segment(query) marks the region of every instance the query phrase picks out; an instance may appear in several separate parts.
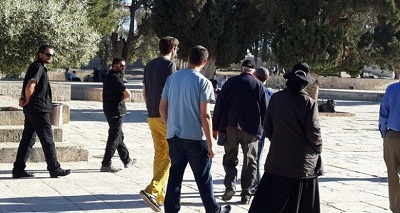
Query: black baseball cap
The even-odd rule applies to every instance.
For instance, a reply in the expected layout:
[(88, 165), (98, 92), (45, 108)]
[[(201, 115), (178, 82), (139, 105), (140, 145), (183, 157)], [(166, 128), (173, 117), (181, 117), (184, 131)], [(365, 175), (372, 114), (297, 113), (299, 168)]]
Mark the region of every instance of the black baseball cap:
[(282, 76), (286, 79), (291, 80), (297, 79), (301, 79), (308, 82), (308, 83), (313, 84), (315, 83), (315, 79), (310, 75), (310, 67), (306, 62), (302, 62), (295, 65), (294, 66), (291, 71), (283, 75), (285, 76)]
[(255, 67), (254, 61), (253, 63), (251, 60), (247, 60), (243, 61), (243, 62), (241, 66), (244, 67), (251, 68), (252, 69), (256, 68)]

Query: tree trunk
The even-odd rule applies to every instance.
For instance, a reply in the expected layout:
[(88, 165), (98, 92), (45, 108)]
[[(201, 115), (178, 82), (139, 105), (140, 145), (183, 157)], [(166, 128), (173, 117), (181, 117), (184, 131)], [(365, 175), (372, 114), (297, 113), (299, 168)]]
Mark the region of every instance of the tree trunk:
[(113, 50), (112, 56), (113, 54), (113, 58), (120, 57), (121, 57), (122, 49), (122, 47), (124, 43), (123, 39), (119, 37), (118, 33), (114, 32), (111, 35), (110, 40), (111, 38), (112, 52)]
[(395, 73), (394, 79), (399, 79), (400, 75), (400, 70), (396, 70), (394, 71)]
[[(263, 40), (262, 51), (261, 56), (262, 62), (267, 62), (268, 61), (267, 54), (268, 56), (268, 52), (267, 47), (268, 43), (266, 35), (265, 34)], [(265, 64), (265, 66), (267, 66), (266, 63)]]
[(130, 64), (130, 60), (133, 53), (133, 44), (137, 38), (136, 36), (135, 38), (135, 15), (137, 10), (143, 5), (143, 0), (138, 0), (140, 1), (132, 1), (132, 5), (128, 7), (130, 11), (130, 22), (129, 26), (128, 35), (126, 39), (123, 38), (116, 33), (117, 29), (113, 32), (111, 37), (113, 49), (114, 57), (120, 57), (125, 59), (127, 64)]
[(132, 55), (132, 51), (134, 39), (135, 33), (134, 35), (135, 23), (135, 15), (137, 10), (141, 5), (142, 4), (141, 1), (140, 1), (135, 4), (133, 4), (129, 7), (130, 11), (130, 22), (128, 34), (126, 41), (123, 46), (122, 51), (121, 57), (125, 59), (127, 64), (129, 64)]
[(216, 74), (216, 68), (215, 64), (216, 62), (216, 58), (214, 57), (210, 57), (207, 63), (203, 68), (201, 71), (201, 72), (207, 79), (211, 79), (213, 76), (215, 72)]
[(259, 51), (258, 53), (259, 43), (259, 39), (256, 39), (254, 43), (254, 53), (253, 51), (254, 58), (254, 62), (257, 69), (260, 65), (258, 63), (258, 55)]
[(110, 59), (110, 50), (109, 45), (110, 41), (108, 37), (103, 37), (101, 41), (101, 45), (99, 53), (101, 68), (100, 66), (100, 70), (108, 69), (109, 68), (108, 61), (109, 57)]

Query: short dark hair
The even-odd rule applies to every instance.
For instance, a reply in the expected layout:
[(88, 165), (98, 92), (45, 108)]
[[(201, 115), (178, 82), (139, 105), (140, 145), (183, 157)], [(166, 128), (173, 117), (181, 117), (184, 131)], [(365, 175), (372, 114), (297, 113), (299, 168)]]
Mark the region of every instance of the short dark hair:
[(196, 65), (201, 65), (204, 59), (208, 59), (209, 55), (209, 54), (208, 50), (204, 47), (200, 45), (199, 45), (192, 47), (192, 48), (189, 55), (189, 63)]
[(126, 60), (122, 58), (117, 57), (119, 58), (114, 58), (112, 62), (112, 65), (118, 64), (119, 62), (124, 61)]
[(269, 71), (268, 69), (264, 67), (259, 67), (261, 68), (257, 68), (254, 74), (255, 74), (256, 78), (260, 80), (262, 82), (266, 81), (269, 75)]
[(168, 37), (162, 37), (159, 42), (159, 48), (160, 54), (165, 55), (169, 53), (170, 53), (170, 49), (179, 45), (179, 43), (178, 39), (175, 38), (170, 36), (166, 36)]
[(39, 53), (45, 53), (46, 49), (54, 49), (54, 46), (46, 44), (42, 45), (41, 45), (38, 50), (37, 57), (38, 60), (39, 58)]
[(45, 53), (46, 49), (54, 49), (54, 46), (46, 44), (45, 45), (41, 45), (39, 48), (38, 52), (41, 53)]

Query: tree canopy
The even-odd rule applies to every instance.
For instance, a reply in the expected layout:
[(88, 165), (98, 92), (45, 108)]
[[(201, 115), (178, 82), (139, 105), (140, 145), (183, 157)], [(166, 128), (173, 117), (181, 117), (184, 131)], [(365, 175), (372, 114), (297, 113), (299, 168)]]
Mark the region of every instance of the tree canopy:
[(1, 0), (0, 5), (1, 15), (0, 30), (0, 67), (0, 71), (8, 75), (17, 75), (26, 70), (27, 66), (36, 58), (38, 47), (43, 44), (50, 44), (55, 46), (55, 52), (56, 56), (54, 60), (53, 66), (58, 67), (70, 67), (68, 66), (78, 67), (85, 64), (96, 54), (97, 48), (96, 44), (99, 39), (98, 33), (91, 27), (88, 24), (86, 5), (86, 1), (77, 0), (63, 1), (50, 0), (46, 1), (16, 0)]
[(373, 11), (377, 24), (370, 27), (368, 29), (361, 37), (360, 41), (357, 45), (357, 51), (365, 63), (372, 63), (380, 65), (381, 68), (388, 68), (396, 71), (396, 78), (399, 78), (400, 62), (400, 4), (398, 1), (390, 0), (385, 0), (380, 3), (382, 4), (377, 4)]
[(154, 0), (154, 4), (152, 9), (152, 13), (154, 28), (159, 37), (166, 36), (173, 36), (179, 39), (180, 43), (180, 49), (177, 55), (182, 59), (186, 59), (192, 46), (197, 45), (203, 45), (209, 50), (210, 54), (209, 62), (203, 73), (210, 79), (215, 70), (215, 65), (226, 66), (233, 62), (241, 60), (245, 55), (250, 44), (258, 34), (257, 24), (254, 20), (258, 18), (257, 7), (257, 1), (248, 1), (250, 2), (227, 0), (204, 0), (200, 1), (196, 0), (179, 0), (175, 1), (161, 0)]

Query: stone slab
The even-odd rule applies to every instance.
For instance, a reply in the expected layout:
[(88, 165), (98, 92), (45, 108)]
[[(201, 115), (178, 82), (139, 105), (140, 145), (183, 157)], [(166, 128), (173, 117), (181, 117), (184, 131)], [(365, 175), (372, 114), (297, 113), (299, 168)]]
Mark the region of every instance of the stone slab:
[[(18, 106), (18, 99), (16, 98), (11, 97), (2, 95), (0, 95), (0, 126), (17, 125), (23, 125), (25, 117), (21, 107)], [(60, 102), (56, 102), (62, 104), (62, 124), (68, 124), (70, 120), (70, 110), (69, 106), (65, 103)], [(9, 109), (11, 110), (6, 110)]]
[[(69, 162), (88, 161), (89, 151), (85, 148), (81, 146), (76, 144), (66, 143), (56, 143), (57, 157), (59, 162)], [(0, 163), (11, 163), (15, 161), (16, 156), (18, 148), (19, 143), (8, 142), (0, 143)], [(45, 162), (44, 154), (42, 148), (40, 144), (36, 143), (33, 148), (28, 160), (30, 162)]]
[(17, 125), (22, 125), (24, 122), (24, 115), (22, 110), (20, 109), (14, 108), (17, 110), (9, 111), (0, 111), (0, 126)]
[[(15, 125), (13, 126), (0, 126), (0, 143), (3, 142), (20, 142), (22, 135), (23, 130), (23, 126), (21, 125)], [(57, 142), (62, 142), (63, 134), (63, 129), (59, 127), (53, 127), (53, 133), (54, 141)], [(39, 141), (38, 136), (36, 141)]]

